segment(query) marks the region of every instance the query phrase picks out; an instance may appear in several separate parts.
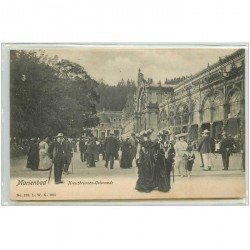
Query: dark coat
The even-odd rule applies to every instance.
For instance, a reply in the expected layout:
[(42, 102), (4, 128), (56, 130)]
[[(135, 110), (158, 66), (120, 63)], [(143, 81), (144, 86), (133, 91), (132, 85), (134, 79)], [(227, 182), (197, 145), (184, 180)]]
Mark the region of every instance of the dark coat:
[(64, 141), (63, 144), (64, 144), (66, 159), (69, 160), (73, 157), (73, 147), (72, 143), (68, 141)]
[(53, 162), (54, 163), (58, 161), (62, 161), (62, 159), (65, 163), (66, 159), (66, 151), (67, 151), (65, 143), (60, 144), (60, 143), (56, 141), (52, 143), (49, 147), (48, 151), (49, 155)]
[(94, 140), (92, 140), (88, 142), (87, 147), (87, 154), (96, 154), (98, 148), (96, 144), (96, 141)]
[(121, 146), (122, 154), (120, 163), (120, 167), (123, 168), (130, 168), (132, 167), (133, 155), (132, 156), (131, 152), (132, 144), (131, 146), (130, 141), (127, 140), (123, 142), (122, 141)]
[(155, 145), (150, 139), (149, 141), (145, 141), (141, 143), (141, 148), (139, 158), (137, 161), (138, 171), (138, 180), (137, 180), (135, 189), (141, 192), (148, 192), (152, 191), (155, 187), (155, 180), (154, 176), (155, 170), (155, 159), (154, 155), (155, 151)]
[(31, 142), (30, 147), (28, 153), (27, 164), (27, 168), (31, 168), (33, 170), (37, 170), (39, 165), (39, 144), (37, 143)]
[(234, 148), (234, 144), (235, 144), (233, 139), (231, 138), (224, 138), (221, 140), (220, 151), (222, 154), (227, 152), (227, 153), (231, 154)]
[(188, 171), (192, 171), (192, 169), (194, 162), (195, 158), (195, 154), (193, 153), (189, 154), (191, 153), (187, 154), (186, 163), (186, 167)]
[(201, 141), (198, 147), (198, 152), (202, 153), (200, 154), (209, 153), (214, 153), (215, 151), (215, 144), (214, 140), (211, 137), (207, 136), (209, 137), (204, 137)]
[(155, 162), (154, 181), (155, 187), (157, 187), (159, 191), (166, 192), (168, 192), (171, 187), (170, 184), (170, 175), (171, 169), (169, 165), (170, 164), (167, 164), (165, 156), (165, 150), (167, 149), (166, 145), (164, 148), (164, 145), (159, 142), (158, 141), (155, 145)]
[(84, 140), (80, 140), (79, 143), (79, 151), (82, 152), (86, 151), (87, 149), (87, 147)]
[(112, 155), (116, 155), (119, 149), (119, 144), (116, 138), (115, 138), (111, 136), (107, 138), (106, 138), (104, 146), (105, 152), (107, 155), (112, 154)]

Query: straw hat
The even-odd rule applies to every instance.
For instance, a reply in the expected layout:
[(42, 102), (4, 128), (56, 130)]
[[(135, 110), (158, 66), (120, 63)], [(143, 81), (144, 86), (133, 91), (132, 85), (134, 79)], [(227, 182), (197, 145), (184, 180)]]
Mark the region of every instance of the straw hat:
[(63, 133), (58, 133), (58, 136), (57, 134), (56, 138), (60, 137), (64, 137)]
[(151, 135), (152, 134), (154, 130), (153, 129), (149, 129), (146, 131), (146, 135)]
[(181, 133), (174, 136), (177, 138), (179, 138), (184, 137), (188, 135), (188, 133)]
[(145, 130), (144, 130), (140, 132), (140, 136), (144, 136), (146, 132)]
[(206, 129), (201, 133), (206, 134), (210, 133), (211, 132), (207, 129)]

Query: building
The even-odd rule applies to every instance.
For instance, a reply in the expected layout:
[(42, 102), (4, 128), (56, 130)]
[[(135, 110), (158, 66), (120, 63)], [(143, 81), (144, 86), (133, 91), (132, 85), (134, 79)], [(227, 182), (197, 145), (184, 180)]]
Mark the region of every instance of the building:
[(245, 87), (245, 50), (241, 49), (232, 54), (220, 59), (217, 63), (211, 65), (194, 75), (186, 78), (178, 84), (163, 84), (159, 83), (156, 85), (151, 82), (145, 80), (141, 71), (139, 69), (138, 78), (138, 84), (136, 104), (136, 108), (134, 116), (134, 123), (135, 133), (149, 128), (153, 128), (155, 133), (161, 129), (165, 128), (171, 132), (172, 136), (182, 132), (187, 132), (190, 140), (198, 140), (203, 130), (207, 129), (211, 131), (211, 136), (216, 139), (220, 139), (222, 131), (226, 131), (236, 138), (244, 138), (245, 115), (244, 110), (245, 103), (244, 99)]
[(105, 137), (109, 136), (110, 131), (113, 131), (115, 135), (116, 136), (120, 138), (122, 133), (122, 111), (107, 111), (103, 110), (103, 111), (97, 113), (98, 118), (99, 116), (100, 122), (99, 126), (92, 128), (92, 134), (96, 137), (100, 139), (104, 139)]

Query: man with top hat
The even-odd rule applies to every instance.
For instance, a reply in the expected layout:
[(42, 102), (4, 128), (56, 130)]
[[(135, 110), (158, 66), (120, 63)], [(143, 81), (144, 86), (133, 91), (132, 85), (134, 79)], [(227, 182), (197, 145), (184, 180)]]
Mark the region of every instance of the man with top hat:
[(106, 162), (105, 163), (105, 167), (108, 168), (108, 164), (110, 161), (110, 169), (113, 169), (114, 161), (115, 158), (118, 153), (119, 148), (119, 144), (117, 139), (115, 138), (114, 133), (115, 132), (111, 131), (105, 141), (104, 146), (105, 154), (105, 158)]
[(210, 137), (210, 131), (206, 129), (205, 129), (202, 134), (203, 134), (203, 137), (198, 147), (198, 151), (202, 156), (204, 167), (203, 171), (210, 171), (212, 166), (211, 154), (215, 152), (215, 144), (214, 140)]
[(222, 135), (222, 139), (220, 145), (220, 152), (222, 156), (223, 168), (222, 170), (228, 170), (229, 166), (229, 158), (235, 146), (234, 143), (235, 142), (230, 139), (225, 131), (223, 131)]
[(63, 183), (61, 180), (63, 170), (65, 162), (66, 156), (66, 150), (65, 146), (63, 133), (58, 133), (58, 134), (56, 137), (56, 141), (52, 143), (49, 147), (48, 154), (49, 152), (50, 158), (51, 158), (54, 165), (54, 172), (55, 184), (59, 184)]

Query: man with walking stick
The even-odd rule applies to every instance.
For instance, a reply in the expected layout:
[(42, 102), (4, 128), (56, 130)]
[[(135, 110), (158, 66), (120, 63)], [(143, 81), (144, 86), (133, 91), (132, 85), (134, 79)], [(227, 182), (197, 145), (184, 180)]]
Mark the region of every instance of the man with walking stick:
[[(63, 170), (65, 162), (66, 155), (65, 144), (62, 142), (64, 141), (62, 132), (61, 134), (60, 132), (56, 137), (56, 141), (51, 144), (48, 151), (49, 153), (49, 155), (52, 160), (54, 167), (54, 172), (55, 184), (59, 184), (63, 183), (61, 180)], [(49, 181), (50, 180), (51, 174), (52, 169), (51, 169), (49, 177)]]

